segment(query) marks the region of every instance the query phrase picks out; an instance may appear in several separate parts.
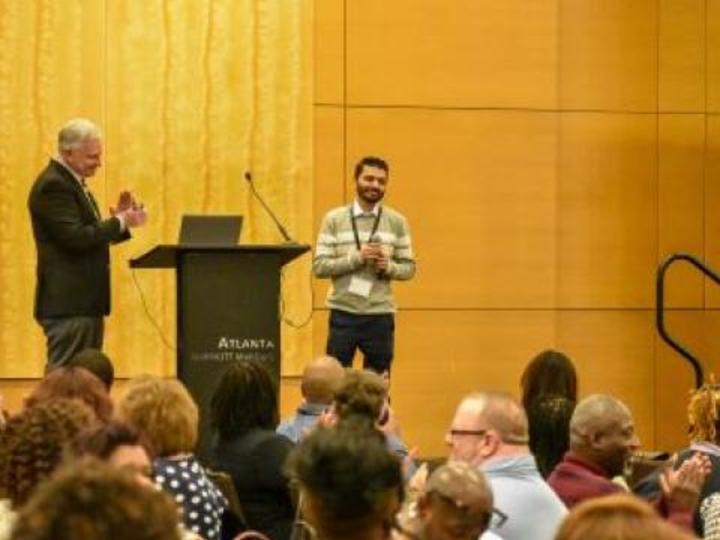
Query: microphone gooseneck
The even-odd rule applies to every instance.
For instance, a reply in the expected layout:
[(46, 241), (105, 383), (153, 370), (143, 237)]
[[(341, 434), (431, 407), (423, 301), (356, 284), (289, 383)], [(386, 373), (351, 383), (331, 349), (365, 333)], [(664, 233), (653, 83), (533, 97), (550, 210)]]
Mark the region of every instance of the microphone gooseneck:
[(283, 237), (286, 243), (295, 243), (291, 238), (272, 210), (270, 208), (256, 189), (250, 171), (244, 171), (244, 179), (248, 182), (252, 194), (261, 204), (273, 221)]

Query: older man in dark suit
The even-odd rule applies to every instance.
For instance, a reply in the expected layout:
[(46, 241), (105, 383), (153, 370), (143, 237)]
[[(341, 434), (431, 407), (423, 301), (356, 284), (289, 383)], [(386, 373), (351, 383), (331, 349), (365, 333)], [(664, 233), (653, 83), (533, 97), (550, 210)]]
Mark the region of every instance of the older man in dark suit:
[(48, 370), (67, 363), (74, 354), (86, 348), (101, 349), (103, 340), (103, 316), (110, 314), (110, 270), (109, 245), (130, 238), (129, 229), (145, 224), (146, 214), (141, 204), (137, 203), (129, 192), (121, 192), (116, 209), (111, 209), (111, 217), (103, 219), (96, 201), (84, 182), (101, 166), (102, 146), (100, 131), (91, 121), (83, 119), (73, 119), (60, 130), (58, 137), (58, 156), (52, 159), (36, 180), (31, 190), (28, 203), (37, 253), (37, 279), (34, 313), (47, 338)]

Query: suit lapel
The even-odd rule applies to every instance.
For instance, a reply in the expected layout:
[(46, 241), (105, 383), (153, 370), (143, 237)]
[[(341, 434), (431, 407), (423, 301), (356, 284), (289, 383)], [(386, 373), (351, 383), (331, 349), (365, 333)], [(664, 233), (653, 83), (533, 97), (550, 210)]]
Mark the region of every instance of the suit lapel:
[(80, 183), (65, 166), (53, 159), (50, 161), (54, 167), (64, 179), (67, 182), (71, 185), (76, 195), (76, 199), (85, 213), (95, 221), (100, 221), (101, 215), (96, 200), (89, 190), (85, 191)]

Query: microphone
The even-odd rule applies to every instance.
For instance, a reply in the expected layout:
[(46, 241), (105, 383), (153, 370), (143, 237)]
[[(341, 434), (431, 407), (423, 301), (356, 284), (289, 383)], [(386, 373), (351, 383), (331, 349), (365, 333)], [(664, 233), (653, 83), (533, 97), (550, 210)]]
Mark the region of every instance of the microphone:
[(292, 240), (286, 230), (258, 192), (255, 187), (250, 171), (245, 171), (244, 176), (250, 187), (252, 195), (259, 201), (265, 210), (270, 216), (283, 237), (286, 243), (296, 244), (296, 242)]

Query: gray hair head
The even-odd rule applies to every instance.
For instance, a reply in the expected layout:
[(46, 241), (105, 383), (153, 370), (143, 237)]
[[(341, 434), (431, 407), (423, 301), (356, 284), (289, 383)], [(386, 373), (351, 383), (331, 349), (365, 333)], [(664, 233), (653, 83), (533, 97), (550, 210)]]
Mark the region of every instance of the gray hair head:
[(100, 129), (94, 123), (87, 119), (83, 118), (75, 118), (66, 123), (60, 130), (58, 134), (58, 152), (68, 151), (77, 148), (83, 142), (89, 140), (100, 140), (102, 137)]

